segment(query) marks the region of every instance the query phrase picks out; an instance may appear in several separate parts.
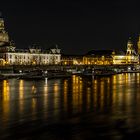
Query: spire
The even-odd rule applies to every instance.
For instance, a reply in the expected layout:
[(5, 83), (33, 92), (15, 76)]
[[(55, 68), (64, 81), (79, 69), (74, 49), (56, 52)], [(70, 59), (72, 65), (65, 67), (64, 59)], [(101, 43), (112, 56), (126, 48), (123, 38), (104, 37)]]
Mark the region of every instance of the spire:
[(134, 44), (132, 42), (132, 38), (130, 37), (129, 36), (128, 43), (129, 44)]
[(134, 49), (133, 44), (131, 38), (132, 37), (129, 37), (127, 45), (127, 53), (125, 54), (130, 55), (135, 55), (136, 53)]
[(56, 49), (58, 49), (58, 45), (56, 43), (55, 47), (56, 45)]
[(133, 45), (131, 37), (129, 37), (127, 45), (127, 48), (130, 49), (134, 46)]

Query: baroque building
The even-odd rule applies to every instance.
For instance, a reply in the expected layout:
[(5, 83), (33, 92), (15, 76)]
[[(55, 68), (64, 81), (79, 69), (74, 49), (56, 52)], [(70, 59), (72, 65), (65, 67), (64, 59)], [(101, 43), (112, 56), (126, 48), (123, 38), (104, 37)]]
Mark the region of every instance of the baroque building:
[(77, 56), (78, 57), (72, 56), (65, 56), (62, 60), (63, 64), (70, 65), (78, 65), (76, 64), (83, 65), (124, 65), (135, 64), (139, 64), (140, 47), (140, 38), (139, 36), (138, 47), (138, 52), (137, 50), (136, 52), (133, 44), (131, 40), (131, 38), (129, 38), (127, 45), (126, 51), (122, 51), (106, 50), (92, 50), (90, 51), (86, 54), (82, 56), (82, 59)]
[(113, 59), (113, 64), (119, 64), (117, 65), (126, 64), (139, 64), (139, 56), (137, 52), (136, 52), (133, 44), (131, 40), (131, 39), (130, 37), (127, 44), (127, 48), (126, 53), (122, 54), (124, 53), (119, 54), (121, 53), (117, 54), (119, 53), (114, 53), (113, 57), (112, 55)]
[(48, 49), (44, 50), (34, 47), (27, 49), (28, 50), (22, 49), (16, 49), (15, 45), (9, 40), (9, 36), (7, 32), (5, 30), (4, 22), (3, 18), (0, 18), (0, 65), (40, 65), (55, 64), (59, 64), (61, 61), (61, 56), (60, 49), (58, 49), (57, 45), (56, 47), (52, 49)]
[(83, 55), (66, 55), (62, 54), (61, 59), (61, 64), (64, 65), (83, 65)]
[(137, 45), (137, 50), (136, 52), (133, 44), (130, 37), (127, 44), (127, 48), (125, 52), (121, 51), (107, 50), (93, 50), (84, 55), (62, 55), (62, 57), (61, 58), (61, 53), (57, 46), (56, 46), (52, 49), (45, 49), (43, 50), (35, 46), (32, 47), (28, 49), (17, 49), (12, 41), (10, 41), (8, 33), (5, 31), (5, 27), (3, 18), (0, 18), (0, 65), (50, 65), (54, 64), (71, 65), (120, 65), (135, 64), (139, 64), (140, 48), (140, 35)]
[(113, 57), (112, 59), (113, 50), (91, 50), (93, 51), (89, 51), (83, 58), (83, 64), (86, 65), (112, 65), (113, 63)]
[(135, 64), (139, 64), (140, 47), (140, 39), (139, 37), (138, 46), (138, 51), (136, 52), (133, 44), (131, 40), (131, 39), (130, 37), (127, 44), (127, 48), (125, 52), (123, 51), (104, 50), (93, 50), (89, 52), (85, 55), (83, 57), (83, 64), (86, 65), (122, 65)]

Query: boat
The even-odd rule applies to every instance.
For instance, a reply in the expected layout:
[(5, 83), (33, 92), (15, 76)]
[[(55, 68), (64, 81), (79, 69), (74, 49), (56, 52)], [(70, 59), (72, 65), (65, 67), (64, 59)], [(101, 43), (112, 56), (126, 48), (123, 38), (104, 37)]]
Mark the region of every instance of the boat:
[(50, 71), (36, 70), (32, 70), (34, 71), (30, 71), (26, 73), (24, 73), (21, 77), (20, 75), (20, 79), (33, 80), (43, 80), (47, 78), (47, 79), (60, 78), (64, 78), (71, 77), (71, 74), (67, 72), (61, 71)]
[(68, 72), (64, 71), (48, 71), (47, 73), (47, 77), (48, 79), (59, 78), (67, 78), (71, 77), (72, 74)]
[(19, 79), (33, 80), (39, 80), (47, 78), (47, 73), (43, 72), (45, 71), (39, 70), (31, 70), (33, 71), (29, 71), (20, 76)]
[(94, 72), (95, 71), (89, 70), (84, 70), (82, 74), (82, 76), (92, 76)]
[(109, 76), (117, 74), (118, 73), (113, 70), (95, 70), (93, 74), (93, 76)]
[(82, 70), (72, 69), (68, 69), (67, 72), (72, 74), (73, 75), (77, 75), (82, 73)]
[(110, 76), (116, 74), (117, 74), (117, 72), (113, 70), (107, 69), (87, 69), (83, 71), (82, 76)]
[(93, 67), (92, 69), (86, 69), (82, 71), (81, 75), (84, 76), (93, 76), (94, 72), (94, 71)]

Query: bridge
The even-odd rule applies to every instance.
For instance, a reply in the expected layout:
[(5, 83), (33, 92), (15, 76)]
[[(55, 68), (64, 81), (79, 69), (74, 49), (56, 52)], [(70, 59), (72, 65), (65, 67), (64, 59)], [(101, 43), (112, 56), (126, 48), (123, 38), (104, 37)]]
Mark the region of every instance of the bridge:
[(46, 70), (53, 70), (66, 71), (72, 69), (80, 70), (87, 69), (94, 69), (92, 68), (97, 69), (126, 69), (124, 70), (128, 69), (129, 66), (132, 69), (136, 69), (140, 67), (140, 65), (131, 64), (129, 65), (17, 65), (7, 66), (9, 65), (5, 66), (0, 66), (0, 72), (3, 73), (12, 73), (13, 70), (13, 72), (26, 71), (30, 71), (36, 69), (40, 69), (45, 71)]

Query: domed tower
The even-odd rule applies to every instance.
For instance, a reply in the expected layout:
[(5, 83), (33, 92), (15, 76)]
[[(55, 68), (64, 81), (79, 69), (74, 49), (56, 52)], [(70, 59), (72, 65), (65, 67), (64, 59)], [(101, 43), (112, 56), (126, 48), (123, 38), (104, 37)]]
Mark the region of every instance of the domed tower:
[(137, 49), (139, 56), (140, 54), (140, 34), (138, 40), (137, 44), (138, 50)]
[(4, 21), (0, 16), (0, 31), (4, 30)]
[(0, 17), (0, 46), (2, 46), (8, 43), (9, 43), (9, 38), (8, 34), (5, 30), (4, 23), (4, 21), (2, 17)]
[(5, 31), (4, 20), (1, 15), (1, 12), (0, 15), (0, 53), (10, 52), (9, 51), (11, 52), (15, 51), (15, 45), (12, 43), (11, 42), (9, 39), (9, 36), (7, 32)]
[(133, 44), (131, 40), (131, 38), (129, 38), (127, 45), (127, 50), (126, 55), (136, 55), (136, 53), (134, 49)]

